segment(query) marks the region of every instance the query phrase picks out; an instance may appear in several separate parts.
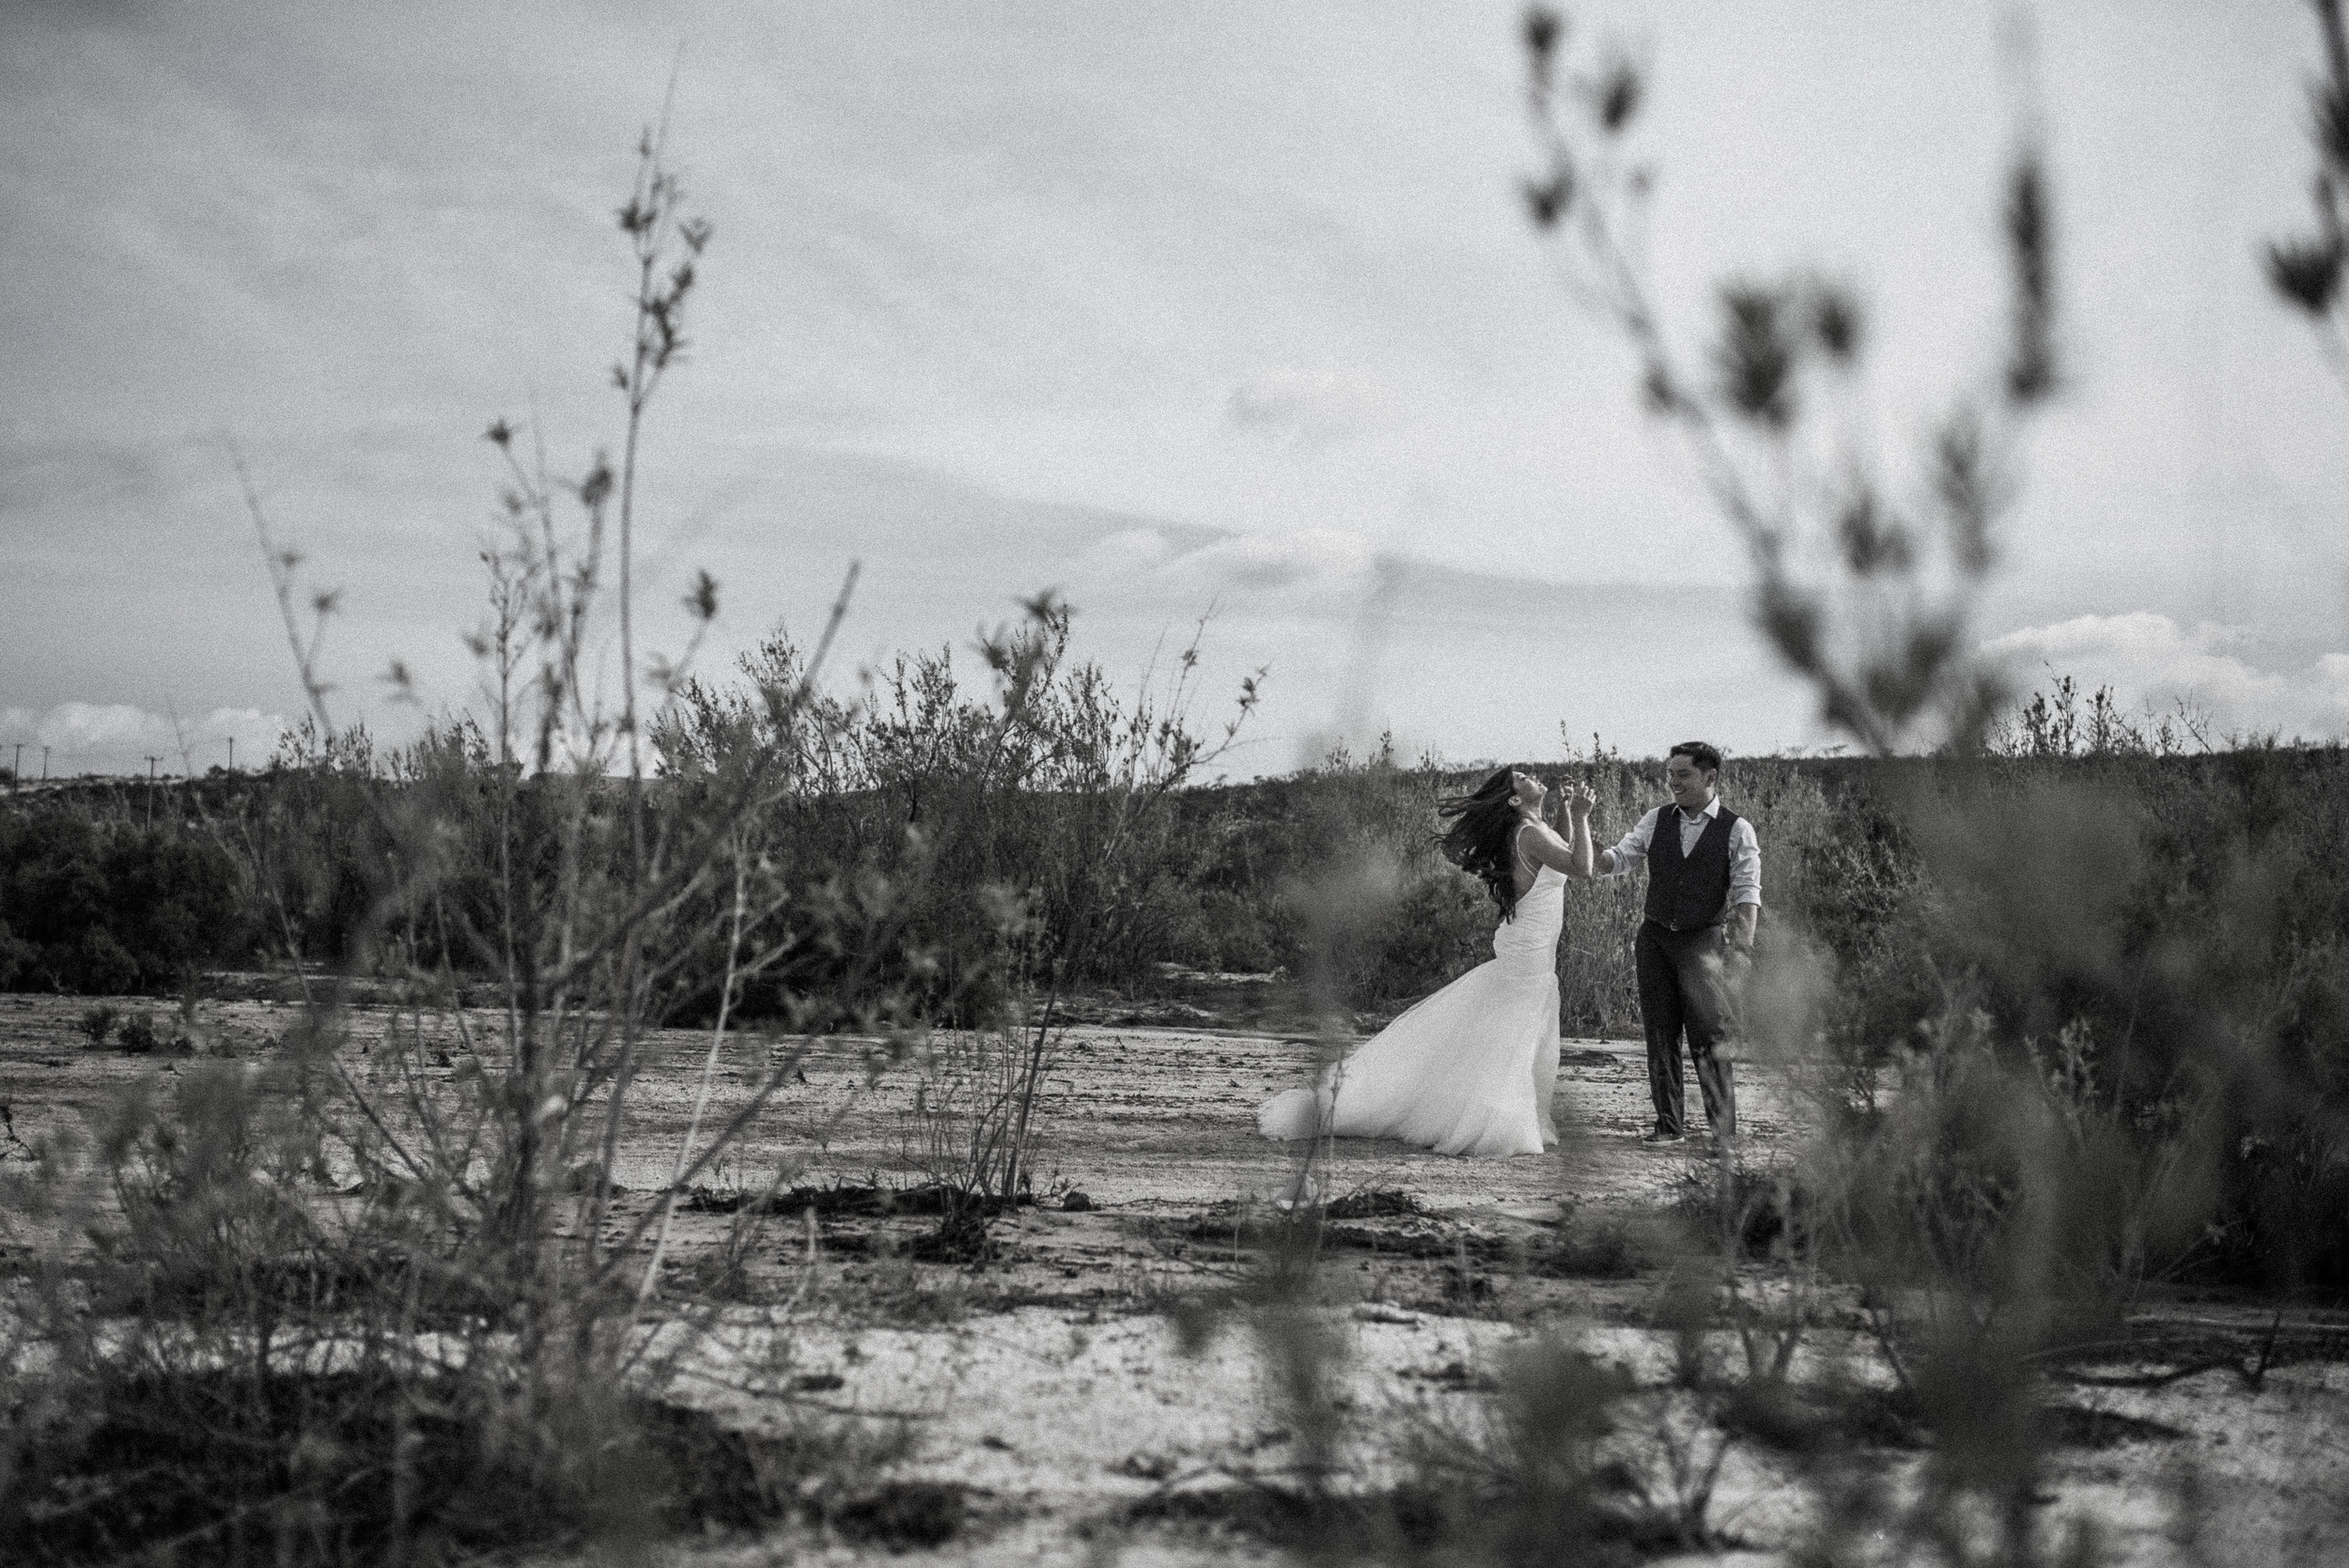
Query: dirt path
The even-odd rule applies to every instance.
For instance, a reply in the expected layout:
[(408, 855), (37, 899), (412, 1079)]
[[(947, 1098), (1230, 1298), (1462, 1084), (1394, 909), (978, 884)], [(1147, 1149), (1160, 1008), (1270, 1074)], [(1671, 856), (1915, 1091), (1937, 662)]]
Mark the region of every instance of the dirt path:
[[(1090, 1025), (1069, 1031), (1040, 1109), (1043, 1200), (998, 1223), (998, 1256), (981, 1267), (916, 1262), (909, 1247), (936, 1222), (921, 1215), (789, 1214), (754, 1224), (718, 1204), (680, 1215), (664, 1293), (679, 1359), (673, 1394), (753, 1429), (846, 1420), (904, 1428), (911, 1450), (876, 1475), (952, 1488), (961, 1528), (952, 1544), (898, 1560), (1122, 1562), (1287, 1560), (1272, 1538), (1215, 1510), (1291, 1470), (1299, 1450), (1266, 1319), (1238, 1305), (1260, 1270), (1269, 1203), (1296, 1181), (1295, 1155), (1256, 1136), (1255, 1106), (1308, 1071), (1311, 1048), (1278, 1036), (1222, 1030)], [(1393, 1477), (1411, 1440), (1476, 1429), (1516, 1347), (1563, 1333), (1632, 1378), (1630, 1451), (1689, 1422), (1692, 1396), (1675, 1387), (1673, 1336), (1654, 1327), (1676, 1245), (1656, 1220), (1708, 1166), (1693, 1148), (1649, 1149), (1642, 1052), (1629, 1043), (1575, 1041), (1563, 1053), (1561, 1150), (1498, 1162), (1450, 1158), (1392, 1143), (1341, 1141), (1326, 1166), (1323, 1196), (1400, 1193), (1326, 1231), (1313, 1291), (1337, 1381), (1342, 1467), (1358, 1485)], [(2165, 1363), (2142, 1356), (2107, 1370), (2148, 1386), (2065, 1388), (2075, 1428), (2052, 1470), (2047, 1529), (2093, 1515), (2114, 1563), (2181, 1561), (2176, 1476), (2200, 1478), (2210, 1562), (2349, 1561), (2339, 1477), (2349, 1472), (2349, 1365), (2292, 1356), (2256, 1379), (2223, 1362), (2159, 1383)], [(802, 1052), (787, 1093), (702, 1185), (724, 1194), (782, 1187), (908, 1186), (932, 1171), (923, 1117), (941, 1081), (911, 1061), (871, 1071), (858, 1041), (776, 1044), (743, 1035), (721, 1043), (709, 1116), (740, 1104), (777, 1050)], [(113, 1094), (141, 1080), (166, 1088), (198, 1059), (91, 1049), (73, 1027), (86, 1001), (0, 996), (0, 1097), (20, 1140), (94, 1125)], [(674, 1031), (657, 1036), (616, 1171), (624, 1219), (667, 1182), (709, 1050), (708, 1036)], [(1812, 1520), (1790, 1457), (1756, 1441), (1731, 1443), (1710, 1510), (1712, 1525), (1753, 1550), (1693, 1560), (1776, 1561)], [(257, 1061), (297, 1017), (283, 1003), (201, 1003), (190, 1022), (205, 1054)], [(766, 1539), (675, 1548), (673, 1560), (703, 1564), (852, 1560), (875, 1551), (796, 1525)], [(1778, 1158), (1799, 1136), (1793, 1099), (1750, 1070), (1740, 1087), (1750, 1159)], [(1880, 1378), (1848, 1315), (1829, 1308), (1802, 1365)], [(384, 1072), (385, 1010), (359, 1009), (347, 1059), (362, 1082)], [(1733, 1377), (1741, 1364), (1735, 1337), (1716, 1330), (1695, 1342), (1709, 1365)], [(2256, 1326), (2206, 1305), (2203, 1349)], [(2301, 1312), (2295, 1329), (2345, 1336), (2349, 1318)], [(1887, 1474), (1913, 1488), (1921, 1454), (1886, 1454)]]
[[(1063, 1037), (1039, 1106), (1039, 1174), (1108, 1206), (1155, 1213), (1279, 1193), (1291, 1178), (1294, 1151), (1258, 1137), (1253, 1115), (1264, 1098), (1309, 1076), (1312, 1043), (1241, 1031), (1080, 1025)], [(1660, 1151), (1637, 1142), (1650, 1124), (1642, 1049), (1637, 1043), (1569, 1039), (1563, 1047), (1557, 1114), (1567, 1141), (1550, 1154), (1502, 1160), (1458, 1159), (1387, 1141), (1340, 1141), (1324, 1177), (1330, 1195), (1374, 1187), (1404, 1187), (1438, 1211), (1560, 1204), (1610, 1208), (1654, 1204), (1699, 1162), (1698, 1143)], [(745, 1032), (722, 1042), (705, 1126), (723, 1122), (778, 1054), (802, 1052), (801, 1074), (759, 1118), (708, 1185), (760, 1186), (781, 1166), (796, 1172), (787, 1186), (906, 1178), (930, 1163), (914, 1110), (916, 1089), (931, 1076), (917, 1060), (868, 1069), (869, 1042), (822, 1040), (776, 1044)], [(14, 1106), (18, 1136), (30, 1140), (49, 1126), (86, 1122), (118, 1089), (143, 1079), (167, 1086), (194, 1058), (93, 1048), (74, 1026), (88, 1000), (0, 995), (0, 1099)], [(711, 1041), (706, 1032), (666, 1030), (654, 1033), (614, 1179), (634, 1189), (664, 1185), (689, 1119)], [(199, 1002), (190, 1030), (204, 1055), (257, 1060), (299, 1017), (290, 1003)], [(1786, 1147), (1791, 1126), (1784, 1095), (1749, 1068), (1739, 1088), (1749, 1157), (1768, 1159)], [(384, 1080), (374, 1045), (396, 1021), (388, 1008), (359, 1007), (350, 1014), (355, 1075), (365, 1083)], [(153, 1011), (159, 1033), (183, 1027), (176, 1011), (136, 999), (114, 999), (118, 1012)], [(471, 1027), (491, 1032), (495, 1015), (474, 1012)]]
[[(1078, 1026), (1063, 1038), (1039, 1107), (1040, 1177), (1082, 1190), (1102, 1206), (1160, 1212), (1281, 1192), (1290, 1178), (1296, 1153), (1257, 1135), (1255, 1109), (1275, 1091), (1306, 1079), (1314, 1055), (1311, 1044), (1236, 1032)], [(1642, 1048), (1619, 1043), (1573, 1040), (1563, 1048), (1559, 1109), (1569, 1141), (1551, 1154), (1501, 1160), (1459, 1159), (1388, 1141), (1339, 1141), (1325, 1177), (1330, 1194), (1375, 1187), (1405, 1187), (1437, 1210), (1551, 1203), (1622, 1205), (1655, 1202), (1692, 1165), (1697, 1146), (1657, 1151), (1637, 1142), (1650, 1123)], [(743, 1163), (799, 1158), (812, 1180), (861, 1180), (870, 1173), (912, 1174), (923, 1165), (922, 1140), (911, 1115), (918, 1066), (886, 1070), (873, 1086), (848, 1051), (820, 1046), (805, 1061), (806, 1079), (762, 1124)], [(678, 1136), (708, 1039), (664, 1040), (670, 1066), (642, 1101), (637, 1152)], [(1764, 1157), (1783, 1146), (1786, 1125), (1777, 1095), (1759, 1083), (1747, 1090), (1749, 1138)], [(727, 1094), (739, 1096), (746, 1063), (729, 1048)]]

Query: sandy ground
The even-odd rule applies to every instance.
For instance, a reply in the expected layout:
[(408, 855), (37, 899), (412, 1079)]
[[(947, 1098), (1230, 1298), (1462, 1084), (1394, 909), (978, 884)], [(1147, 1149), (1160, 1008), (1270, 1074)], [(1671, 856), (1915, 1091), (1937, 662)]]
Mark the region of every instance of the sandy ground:
[[(1296, 1154), (1256, 1137), (1254, 1107), (1308, 1070), (1309, 1044), (1239, 1030), (1092, 1023), (1071, 1030), (1058, 1053), (1041, 1116), (1040, 1201), (998, 1223), (996, 1258), (980, 1266), (913, 1262), (907, 1246), (934, 1222), (923, 1217), (679, 1215), (665, 1272), (675, 1395), (751, 1430), (844, 1421), (905, 1431), (910, 1449), (886, 1473), (965, 1487), (969, 1524), (956, 1541), (903, 1560), (1127, 1562), (1286, 1560), (1256, 1532), (1167, 1508), (1168, 1499), (1291, 1479), (1299, 1442), (1262, 1314), (1239, 1306), (1263, 1277), (1265, 1228), (1300, 1177)], [(1568, 1338), (1634, 1377), (1625, 1454), (1660, 1477), (1673, 1457), (1655, 1434), (1718, 1442), (1673, 1383), (1673, 1339), (1653, 1326), (1677, 1246), (1656, 1219), (1710, 1169), (1696, 1151), (1639, 1145), (1648, 1114), (1642, 1051), (1628, 1042), (1570, 1041), (1563, 1051), (1559, 1151), (1501, 1161), (1457, 1160), (1389, 1143), (1340, 1142), (1311, 1178), (1325, 1199), (1399, 1191), (1410, 1203), (1327, 1229), (1307, 1315), (1327, 1334), (1347, 1485), (1392, 1484), (1412, 1445), (1479, 1428), (1516, 1347), (1542, 1336)], [(2074, 1409), (2043, 1497), (2049, 1540), (2092, 1520), (2108, 1562), (2349, 1563), (2349, 1314), (2172, 1302), (2146, 1315), (2164, 1345), (2058, 1384), (2052, 1395)], [(935, 1167), (920, 1063), (873, 1069), (859, 1042), (792, 1043), (740, 1036), (721, 1042), (708, 1117), (722, 1117), (781, 1051), (795, 1063), (789, 1091), (700, 1184), (723, 1194), (782, 1188), (913, 1184)], [(0, 996), (0, 1098), (21, 1141), (85, 1125), (125, 1085), (185, 1073), (195, 1058), (91, 1049), (71, 1026), (86, 1001)], [(1706, 1520), (1735, 1545), (1691, 1561), (1781, 1561), (1816, 1519), (1787, 1455), (1743, 1439), (1728, 1445)], [(668, 1180), (711, 1046), (707, 1033), (660, 1035), (616, 1171), (623, 1219)], [(188, 1029), (202, 1054), (257, 1060), (296, 1016), (284, 1002), (199, 1002)], [(674, 1546), (673, 1560), (709, 1564), (855, 1560), (875, 1550), (794, 1526), (766, 1537)], [(1795, 1099), (1750, 1072), (1740, 1089), (1750, 1160), (1783, 1157), (1800, 1132)], [(1797, 1371), (1880, 1377), (1848, 1314), (1830, 1313)], [(386, 1011), (361, 1009), (350, 1060), (362, 1079), (381, 1070)], [(2255, 1380), (2233, 1353), (2279, 1326), (2279, 1354)], [(1895, 1486), (1913, 1485), (1920, 1455), (1888, 1452), (1880, 1467)], [(1713, 1333), (1701, 1352), (1728, 1373), (1743, 1365), (1733, 1338)], [(722, 1255), (744, 1264), (713, 1288)]]

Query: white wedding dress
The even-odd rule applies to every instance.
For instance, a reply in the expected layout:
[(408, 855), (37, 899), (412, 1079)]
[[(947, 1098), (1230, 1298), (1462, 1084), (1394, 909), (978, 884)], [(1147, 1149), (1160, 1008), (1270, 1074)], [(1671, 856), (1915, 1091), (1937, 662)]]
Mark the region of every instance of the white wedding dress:
[(1549, 1109), (1559, 1064), (1559, 996), (1554, 954), (1563, 924), (1564, 876), (1546, 865), (1494, 935), (1495, 956), (1414, 1005), (1310, 1087), (1288, 1090), (1266, 1102), (1258, 1116), (1266, 1137), (1285, 1141), (1321, 1135), (1398, 1139), (1451, 1155), (1499, 1157), (1539, 1153), (1559, 1139)]

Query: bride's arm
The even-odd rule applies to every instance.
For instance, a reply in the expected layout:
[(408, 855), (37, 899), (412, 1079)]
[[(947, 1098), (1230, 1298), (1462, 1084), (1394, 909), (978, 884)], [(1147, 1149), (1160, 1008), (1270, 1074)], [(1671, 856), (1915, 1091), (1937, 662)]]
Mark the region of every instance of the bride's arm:
[(1580, 825), (1579, 860), (1576, 847), (1545, 823), (1528, 817), (1518, 831), (1518, 849), (1531, 862), (1550, 867), (1570, 877), (1587, 878), (1591, 874), (1591, 853), (1587, 821)]
[[(1551, 867), (1569, 878), (1591, 879), (1594, 874), (1594, 851), (1588, 820), (1596, 797), (1589, 784), (1581, 784), (1563, 790), (1562, 799), (1573, 839), (1567, 839), (1540, 820), (1537, 815), (1527, 814), (1517, 833), (1517, 851), (1533, 863)], [(1528, 786), (1538, 790), (1537, 783)]]
[(1595, 804), (1595, 792), (1585, 784), (1564, 790), (1563, 800), (1571, 839), (1563, 836), (1546, 824), (1529, 816), (1518, 831), (1518, 848), (1529, 861), (1553, 868), (1571, 879), (1593, 879), (1595, 869), (1595, 853), (1589, 819)]
[(1571, 819), (1573, 865), (1563, 869), (1567, 877), (1585, 880), (1594, 879), (1595, 856), (1591, 827), (1591, 807), (1595, 803), (1587, 787), (1569, 797), (1568, 803)]
[(1563, 840), (1552, 833), (1563, 854), (1562, 861), (1548, 862), (1569, 878), (1588, 880), (1594, 877), (1595, 858), (1590, 824), (1591, 815), (1595, 804), (1595, 791), (1586, 782), (1563, 791), (1563, 801), (1571, 838)]

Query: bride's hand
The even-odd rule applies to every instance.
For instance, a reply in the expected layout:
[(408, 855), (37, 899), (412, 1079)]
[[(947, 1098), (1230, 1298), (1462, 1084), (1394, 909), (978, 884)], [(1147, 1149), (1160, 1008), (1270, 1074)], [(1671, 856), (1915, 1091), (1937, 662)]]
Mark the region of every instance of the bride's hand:
[(1575, 821), (1586, 820), (1592, 814), (1595, 804), (1595, 791), (1587, 782), (1572, 785), (1565, 794), (1565, 804), (1568, 815)]

